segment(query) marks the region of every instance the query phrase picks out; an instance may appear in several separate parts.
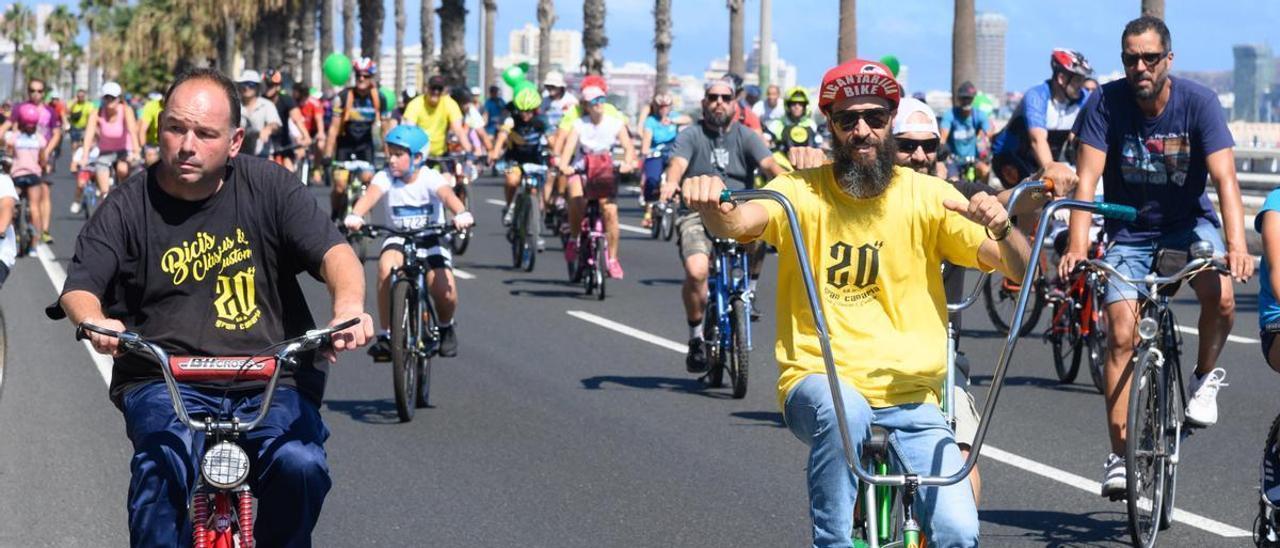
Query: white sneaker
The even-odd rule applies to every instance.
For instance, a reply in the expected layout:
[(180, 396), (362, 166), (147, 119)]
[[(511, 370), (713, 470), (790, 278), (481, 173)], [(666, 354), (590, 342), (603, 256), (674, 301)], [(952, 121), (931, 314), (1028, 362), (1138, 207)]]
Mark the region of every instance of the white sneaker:
[(510, 206), (505, 206), (503, 212), (502, 223), (504, 227), (509, 227), (512, 225), (514, 216), (514, 208)]
[(1219, 388), (1228, 385), (1222, 381), (1225, 377), (1225, 370), (1221, 368), (1216, 368), (1200, 379), (1192, 378), (1188, 392), (1191, 394), (1185, 410), (1185, 418), (1191, 425), (1203, 427), (1211, 426), (1217, 422), (1218, 416), (1218, 409), (1216, 399)]
[(70, 213), (73, 215), (78, 215), (82, 211), (82, 207), (80, 201), (73, 201), (70, 205)]
[(1127, 488), (1127, 480), (1125, 463), (1124, 459), (1114, 453), (1110, 453), (1105, 462), (1104, 480), (1102, 484), (1101, 495), (1105, 497), (1110, 497), (1117, 494), (1123, 494)]

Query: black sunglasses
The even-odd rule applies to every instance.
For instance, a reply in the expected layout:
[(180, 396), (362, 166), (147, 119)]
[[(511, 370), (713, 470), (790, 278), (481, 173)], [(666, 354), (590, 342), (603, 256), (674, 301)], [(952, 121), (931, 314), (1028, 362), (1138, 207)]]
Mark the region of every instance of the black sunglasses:
[(43, 88), (28, 88), (28, 93), (42, 93), (46, 90)]
[(919, 140), (915, 139), (897, 138), (898, 147), (898, 151), (908, 155), (914, 153), (917, 148), (922, 148), (926, 154), (931, 154), (936, 152), (940, 145), (940, 139), (934, 138)]
[(442, 93), (445, 87), (441, 86), (429, 86), (427, 90), (431, 93)]
[(1121, 57), (1123, 65), (1127, 67), (1136, 66), (1138, 60), (1142, 60), (1146, 66), (1153, 66), (1161, 62), (1169, 54), (1168, 50), (1163, 52), (1156, 52), (1140, 54), (1122, 53)]
[(892, 111), (885, 108), (874, 108), (863, 110), (845, 110), (832, 113), (830, 119), (842, 131), (849, 132), (853, 131), (861, 120), (865, 121), (870, 129), (884, 129), (892, 119)]
[(709, 103), (714, 103), (718, 101), (726, 103), (731, 103), (735, 95), (731, 94), (722, 94), (708, 93), (704, 96)]

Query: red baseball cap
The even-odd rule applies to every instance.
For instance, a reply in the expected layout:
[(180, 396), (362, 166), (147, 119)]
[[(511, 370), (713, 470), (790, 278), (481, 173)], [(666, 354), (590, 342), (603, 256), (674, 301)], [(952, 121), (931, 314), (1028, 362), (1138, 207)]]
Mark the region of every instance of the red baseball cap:
[(823, 113), (829, 113), (832, 105), (839, 100), (854, 97), (870, 96), (881, 97), (889, 102), (891, 108), (896, 108), (901, 98), (902, 90), (889, 68), (882, 63), (858, 59), (854, 59), (828, 70), (823, 76), (819, 94), (818, 106)]
[(602, 91), (607, 92), (608, 88), (605, 80), (602, 76), (596, 75), (589, 75), (584, 78), (581, 83), (580, 87), (581, 91), (591, 87), (597, 87)]

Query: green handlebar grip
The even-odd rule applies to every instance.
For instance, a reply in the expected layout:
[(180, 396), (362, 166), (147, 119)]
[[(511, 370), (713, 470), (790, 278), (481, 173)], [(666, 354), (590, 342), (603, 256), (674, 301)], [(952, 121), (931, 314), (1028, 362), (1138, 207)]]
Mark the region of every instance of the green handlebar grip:
[(1096, 212), (1106, 218), (1124, 221), (1134, 221), (1137, 215), (1137, 211), (1134, 207), (1123, 205), (1103, 202), (1097, 204)]
[(723, 203), (730, 202), (732, 201), (731, 195), (731, 191), (728, 189), (724, 189), (720, 194), (719, 202)]

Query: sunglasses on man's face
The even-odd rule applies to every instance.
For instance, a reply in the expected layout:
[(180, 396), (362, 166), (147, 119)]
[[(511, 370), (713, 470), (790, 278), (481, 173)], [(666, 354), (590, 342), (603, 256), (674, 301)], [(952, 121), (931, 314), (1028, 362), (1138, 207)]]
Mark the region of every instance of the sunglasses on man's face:
[(850, 132), (856, 128), (860, 120), (865, 121), (870, 129), (884, 129), (892, 119), (892, 111), (885, 108), (874, 108), (862, 110), (845, 110), (832, 113), (830, 119), (841, 131)]
[(731, 94), (722, 94), (708, 93), (704, 96), (709, 103), (721, 102), (728, 103), (732, 102), (734, 96)]
[(914, 153), (917, 148), (922, 148), (925, 154), (932, 154), (936, 152), (940, 145), (940, 140), (937, 138), (919, 140), (915, 139), (897, 138), (898, 148), (899, 152), (910, 155)]
[(374, 78), (372, 74), (359, 74), (358, 77), (361, 80), (370, 80)]
[(443, 86), (430, 86), (428, 89), (429, 93), (434, 94), (439, 94), (443, 92), (444, 88)]
[(1164, 52), (1140, 53), (1122, 53), (1121, 57), (1123, 65), (1127, 67), (1135, 67), (1140, 59), (1146, 66), (1150, 67), (1159, 63), (1170, 53), (1166, 51)]

